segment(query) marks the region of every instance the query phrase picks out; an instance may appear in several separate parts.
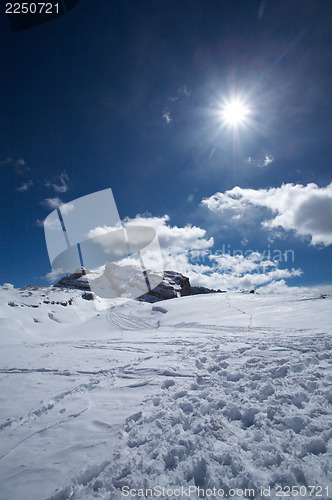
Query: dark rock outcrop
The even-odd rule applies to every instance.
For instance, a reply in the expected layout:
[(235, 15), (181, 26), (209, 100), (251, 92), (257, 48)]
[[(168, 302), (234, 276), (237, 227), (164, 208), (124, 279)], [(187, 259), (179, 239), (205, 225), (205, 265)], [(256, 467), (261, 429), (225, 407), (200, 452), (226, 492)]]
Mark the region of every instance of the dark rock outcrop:
[(175, 297), (213, 293), (222, 293), (222, 291), (218, 289), (218, 290), (211, 289), (204, 287), (191, 287), (189, 278), (179, 273), (172, 271), (165, 271), (163, 281), (154, 289), (138, 298), (137, 300), (149, 302), (153, 303), (154, 302), (170, 299)]
[(80, 267), (73, 273), (65, 276), (58, 281), (54, 286), (57, 287), (69, 288), (73, 288), (86, 291), (90, 291), (90, 286), (86, 275), (90, 273), (90, 271), (84, 267)]
[(145, 294), (140, 297), (136, 300), (149, 302), (151, 303), (159, 301), (164, 300), (175, 298), (181, 296), (186, 296), (190, 295), (190, 283), (189, 278), (184, 276), (180, 273), (172, 271), (164, 271), (164, 278), (159, 285), (152, 290)]
[(213, 293), (225, 293), (225, 291), (219, 290), (221, 289), (216, 290), (205, 287), (195, 287), (191, 286), (191, 290), (190, 295), (206, 294)]
[[(201, 294), (222, 292), (219, 290), (215, 290), (204, 287), (192, 287), (189, 278), (180, 273), (173, 271), (165, 271), (163, 279), (157, 287), (137, 298), (137, 300), (153, 303), (178, 297)], [(73, 273), (60, 279), (54, 286), (64, 288), (72, 288), (84, 291), (83, 296), (86, 300), (92, 300), (93, 296), (91, 292), (87, 276), (91, 272), (82, 266)]]

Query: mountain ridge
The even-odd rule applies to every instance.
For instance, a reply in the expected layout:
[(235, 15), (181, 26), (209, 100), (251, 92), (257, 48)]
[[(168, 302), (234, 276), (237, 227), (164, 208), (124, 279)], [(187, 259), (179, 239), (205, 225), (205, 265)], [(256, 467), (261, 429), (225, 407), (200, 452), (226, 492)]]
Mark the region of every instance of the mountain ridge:
[[(205, 287), (198, 287), (192, 286), (188, 277), (176, 271), (164, 271), (162, 281), (154, 288), (148, 292), (137, 297), (136, 300), (152, 303), (179, 297), (202, 294), (215, 293), (223, 293), (220, 289), (216, 290)], [(84, 267), (80, 267), (73, 273), (62, 277), (53, 287), (66, 288), (71, 288), (83, 291), (87, 293), (90, 292), (90, 286), (88, 276), (93, 277), (93, 272)]]

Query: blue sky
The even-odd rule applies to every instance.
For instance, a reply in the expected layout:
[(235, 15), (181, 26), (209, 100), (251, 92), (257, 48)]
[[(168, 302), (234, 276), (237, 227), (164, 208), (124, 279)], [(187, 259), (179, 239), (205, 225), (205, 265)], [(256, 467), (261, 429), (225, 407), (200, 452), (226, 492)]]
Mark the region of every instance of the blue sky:
[[(96, 2), (81, 0), (75, 8), (62, 17), (35, 28), (13, 34), (5, 14), (1, 11), (1, 139), (0, 143), (1, 197), (1, 282), (11, 282), (17, 286), (48, 283), (44, 277), (51, 271), (44, 235), (43, 221), (54, 208), (82, 196), (111, 187), (121, 218), (152, 225), (156, 229), (164, 254), (164, 267), (185, 272), (195, 283), (220, 288), (269, 286), (271, 290), (289, 286), (331, 285), (332, 203), (331, 167), (332, 93), (332, 7), (330, 1), (227, 0), (169, 0)], [(245, 119), (236, 125), (225, 123), (225, 105), (235, 100), (241, 101), (247, 113)]]

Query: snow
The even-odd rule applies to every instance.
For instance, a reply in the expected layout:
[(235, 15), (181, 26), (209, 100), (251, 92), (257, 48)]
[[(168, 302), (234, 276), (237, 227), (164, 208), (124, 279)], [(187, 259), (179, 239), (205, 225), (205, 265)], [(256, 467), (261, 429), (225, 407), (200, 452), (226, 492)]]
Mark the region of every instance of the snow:
[[(307, 293), (268, 295), (233, 292), (177, 298), (156, 305), (125, 299), (90, 301), (83, 299), (79, 290), (48, 287), (17, 290), (7, 285), (0, 288), (1, 407), (0, 500), (122, 499), (153, 495), (171, 499), (190, 493), (190, 498), (219, 498), (228, 496), (234, 498), (279, 498), (280, 489), (289, 487), (301, 493), (301, 498), (332, 498), (331, 458), (332, 454), (332, 379), (331, 358), (332, 298)], [(220, 496), (208, 495), (214, 489)]]

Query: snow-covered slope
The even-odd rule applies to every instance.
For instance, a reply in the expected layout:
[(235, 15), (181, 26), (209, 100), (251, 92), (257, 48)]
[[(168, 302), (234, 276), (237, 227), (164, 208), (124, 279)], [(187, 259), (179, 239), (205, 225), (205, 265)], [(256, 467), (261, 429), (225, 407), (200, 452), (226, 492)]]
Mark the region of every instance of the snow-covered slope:
[(1, 500), (94, 499), (140, 498), (144, 494), (161, 498), (197, 498), (204, 493), (206, 498), (279, 498), (291, 488), (303, 498), (332, 498), (331, 458), (332, 454), (332, 369), (331, 364), (332, 300), (303, 294), (292, 296), (263, 296), (255, 294), (229, 293), (183, 297), (153, 304), (123, 299), (99, 302), (97, 310), (94, 301), (84, 300), (80, 290), (48, 288), (13, 290), (3, 286), (0, 290), (0, 342), (1, 346), (0, 437), (0, 496)]

